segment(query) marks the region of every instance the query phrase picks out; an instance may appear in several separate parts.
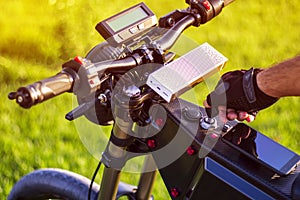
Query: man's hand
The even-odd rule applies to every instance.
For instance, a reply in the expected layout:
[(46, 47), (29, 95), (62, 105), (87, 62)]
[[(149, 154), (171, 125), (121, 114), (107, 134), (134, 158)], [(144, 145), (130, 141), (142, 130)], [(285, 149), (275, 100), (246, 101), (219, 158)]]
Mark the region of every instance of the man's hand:
[[(256, 114), (255, 115), (252, 113), (250, 114), (244, 111), (236, 111), (233, 109), (226, 109), (226, 107), (224, 106), (218, 106), (219, 116), (224, 123), (228, 120), (236, 120), (242, 121), (246, 120), (247, 122), (251, 122), (255, 120)], [(204, 103), (203, 103), (206, 108), (210, 108), (211, 106), (210, 107), (205, 99)]]
[(203, 105), (207, 108), (211, 108), (215, 109), (218, 108), (220, 115), (227, 119), (232, 120), (237, 119), (241, 121), (246, 120), (250, 122), (254, 120), (256, 115), (258, 111), (270, 106), (278, 100), (278, 98), (272, 97), (266, 94), (258, 88), (256, 77), (261, 71), (260, 69), (251, 69), (249, 70), (238, 70), (226, 73), (222, 76), (215, 89), (215, 90), (208, 95)]

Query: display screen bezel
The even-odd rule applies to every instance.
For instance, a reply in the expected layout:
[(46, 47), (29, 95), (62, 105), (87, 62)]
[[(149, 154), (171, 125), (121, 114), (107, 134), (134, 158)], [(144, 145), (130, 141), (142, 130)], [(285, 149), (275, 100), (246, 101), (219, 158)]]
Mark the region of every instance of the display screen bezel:
[[(129, 28), (136, 27), (146, 21), (152, 20), (153, 18), (157, 19), (154, 13), (142, 2), (123, 11), (113, 16), (98, 23), (96, 27), (97, 31), (101, 34), (103, 38), (107, 40), (107, 39), (112, 38), (121, 33), (125, 31), (129, 32)], [(126, 23), (126, 25), (120, 28), (114, 28), (109, 24), (115, 20), (119, 20), (126, 16), (133, 11), (137, 11), (135, 10), (139, 10), (144, 11), (145, 15), (131, 23)], [(133, 37), (136, 35), (132, 31), (131, 36)], [(140, 34), (140, 31), (137, 31), (136, 34)], [(144, 27), (145, 30), (150, 27)], [(151, 25), (156, 25), (157, 23), (156, 21), (156, 23)], [(126, 40), (127, 38), (123, 39)]]

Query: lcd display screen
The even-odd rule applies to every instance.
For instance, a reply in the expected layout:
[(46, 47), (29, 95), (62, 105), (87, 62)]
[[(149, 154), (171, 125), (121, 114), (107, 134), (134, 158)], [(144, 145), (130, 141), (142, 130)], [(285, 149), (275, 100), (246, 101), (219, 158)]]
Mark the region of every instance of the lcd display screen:
[(144, 18), (148, 17), (148, 15), (142, 7), (136, 7), (135, 9), (125, 13), (122, 15), (107, 21), (107, 23), (114, 32), (118, 32), (118, 31), (123, 29), (128, 26), (137, 22)]

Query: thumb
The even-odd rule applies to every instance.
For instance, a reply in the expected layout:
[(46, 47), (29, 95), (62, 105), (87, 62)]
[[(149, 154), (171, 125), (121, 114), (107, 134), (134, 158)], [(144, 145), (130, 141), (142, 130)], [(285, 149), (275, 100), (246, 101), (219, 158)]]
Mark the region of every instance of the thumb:
[(205, 108), (210, 108), (212, 107), (208, 104), (207, 100), (204, 100), (203, 104)]

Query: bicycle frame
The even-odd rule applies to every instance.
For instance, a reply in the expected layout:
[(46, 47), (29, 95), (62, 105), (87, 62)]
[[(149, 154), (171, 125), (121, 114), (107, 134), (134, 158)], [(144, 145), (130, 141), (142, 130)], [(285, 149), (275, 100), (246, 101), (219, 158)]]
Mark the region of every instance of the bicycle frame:
[[(253, 164), (251, 160), (241, 156), (239, 152), (234, 150), (226, 145), (218, 138), (212, 137), (211, 139), (216, 141), (216, 145), (212, 149), (204, 142), (207, 136), (207, 132), (199, 127), (195, 136), (194, 128), (199, 126), (199, 122), (203, 118), (207, 116), (204, 108), (198, 106), (178, 98), (176, 101), (169, 104), (162, 104), (168, 115), (164, 128), (154, 137), (162, 144), (167, 144), (179, 135), (181, 141), (187, 141), (188, 147), (176, 161), (165, 167), (157, 166), (172, 199), (208, 199), (212, 198), (239, 199), (292, 199), (295, 192), (290, 188), (296, 188), (296, 181), (300, 176), (300, 167), (286, 177), (280, 177), (274, 178), (274, 173), (262, 165)], [(104, 171), (103, 177), (101, 185), (105, 185), (100, 190), (98, 199), (115, 199), (117, 192), (120, 175), (120, 170), (113, 169), (106, 167)], [(140, 179), (137, 189), (131, 193), (133, 199), (151, 199), (151, 190), (155, 181), (156, 170), (152, 172), (142, 173)], [(115, 126), (113, 131), (115, 135), (122, 137), (122, 131)], [(190, 118), (187, 112), (198, 113), (197, 118)], [(160, 155), (154, 153), (153, 158), (154, 162), (158, 160)], [(153, 165), (153, 161), (147, 160), (144, 166)], [(200, 152), (206, 151), (207, 155), (201, 157)], [(116, 155), (110, 158), (115, 159), (121, 158)], [(233, 127), (238, 122), (230, 122)]]

